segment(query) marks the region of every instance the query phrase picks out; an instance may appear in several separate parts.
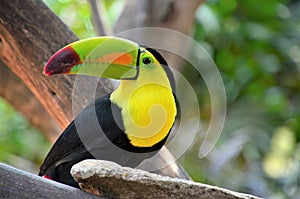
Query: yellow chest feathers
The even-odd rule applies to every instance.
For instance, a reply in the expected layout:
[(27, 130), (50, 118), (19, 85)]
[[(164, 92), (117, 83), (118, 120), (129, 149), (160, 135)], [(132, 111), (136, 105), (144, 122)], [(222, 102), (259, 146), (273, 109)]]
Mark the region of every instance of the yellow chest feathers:
[(165, 138), (169, 132), (175, 120), (176, 112), (176, 106), (174, 97), (171, 88), (168, 86), (156, 83), (150, 83), (128, 89), (126, 91), (122, 90), (122, 84), (111, 96), (111, 100), (122, 108), (122, 115), (125, 131), (132, 145), (140, 147), (151, 147)]

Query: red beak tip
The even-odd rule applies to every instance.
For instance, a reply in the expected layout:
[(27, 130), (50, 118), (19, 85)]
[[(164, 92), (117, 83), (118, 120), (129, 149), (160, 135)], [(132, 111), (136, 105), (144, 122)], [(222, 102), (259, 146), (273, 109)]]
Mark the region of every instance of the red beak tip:
[(48, 71), (45, 70), (41, 73), (46, 76), (50, 76), (52, 74)]
[(70, 46), (68, 46), (60, 50), (53, 55), (52, 56), (45, 65), (43, 74), (47, 76), (49, 76), (57, 74), (69, 74), (71, 69), (76, 65), (77, 65), (82, 63), (80, 58), (76, 51)]

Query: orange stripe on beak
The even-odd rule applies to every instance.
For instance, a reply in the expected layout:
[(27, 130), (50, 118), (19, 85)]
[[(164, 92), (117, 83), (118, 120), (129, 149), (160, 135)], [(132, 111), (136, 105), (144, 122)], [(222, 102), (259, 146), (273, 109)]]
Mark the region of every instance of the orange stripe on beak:
[(131, 64), (133, 60), (132, 61), (132, 56), (130, 54), (118, 53), (110, 53), (112, 54), (105, 55), (99, 58), (97, 58), (97, 61), (104, 63), (114, 64), (123, 65), (129, 65)]

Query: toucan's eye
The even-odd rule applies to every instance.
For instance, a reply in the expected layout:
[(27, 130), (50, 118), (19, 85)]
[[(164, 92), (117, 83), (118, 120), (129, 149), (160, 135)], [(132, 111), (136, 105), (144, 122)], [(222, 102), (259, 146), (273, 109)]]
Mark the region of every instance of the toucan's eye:
[(148, 65), (152, 63), (152, 62), (151, 58), (147, 57), (146, 57), (144, 58), (143, 58), (142, 62), (144, 63), (142, 64)]

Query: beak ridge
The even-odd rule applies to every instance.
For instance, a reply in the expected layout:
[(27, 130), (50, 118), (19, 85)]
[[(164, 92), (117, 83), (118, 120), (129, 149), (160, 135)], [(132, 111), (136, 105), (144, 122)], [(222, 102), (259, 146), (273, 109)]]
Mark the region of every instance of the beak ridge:
[(48, 61), (44, 68), (44, 74), (47, 76), (58, 74), (79, 74), (97, 76), (115, 79), (133, 79), (137, 77), (138, 73), (139, 49), (139, 45), (132, 41), (115, 37), (96, 37), (78, 41), (68, 45), (55, 53)]

